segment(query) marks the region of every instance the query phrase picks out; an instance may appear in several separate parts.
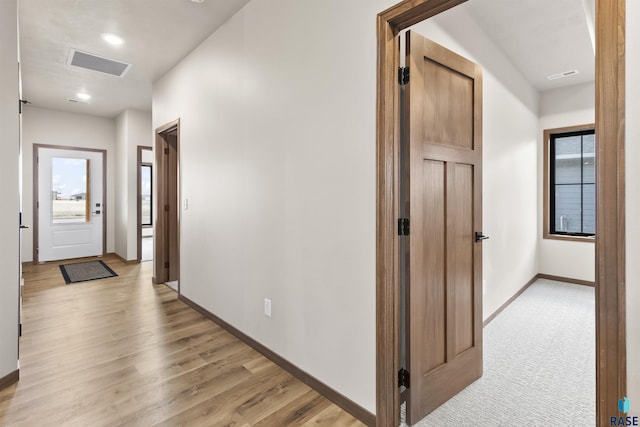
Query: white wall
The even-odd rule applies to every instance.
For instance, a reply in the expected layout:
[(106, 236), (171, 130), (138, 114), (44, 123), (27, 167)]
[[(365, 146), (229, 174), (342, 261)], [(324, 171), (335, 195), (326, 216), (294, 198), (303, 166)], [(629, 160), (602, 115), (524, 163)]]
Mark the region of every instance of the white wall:
[[(190, 208), (181, 212), (181, 292), (188, 297), (372, 412), (375, 408), (375, 106), (376, 53), (375, 16), (395, 1), (350, 1), (328, 0), (302, 3), (291, 0), (253, 1), (153, 86), (153, 128), (181, 118), (181, 191)], [(537, 273), (537, 126), (538, 96), (488, 39), (463, 15), (465, 25), (441, 19), (442, 26), (448, 25), (456, 42), (469, 48), (485, 66), (485, 232), (493, 237), (485, 245), (485, 315), (490, 314)], [(273, 299), (273, 319), (262, 315), (263, 298)], [(448, 41), (454, 38), (439, 31)]]
[[(107, 149), (107, 193), (106, 197), (107, 209), (107, 252), (113, 252), (115, 239), (114, 226), (115, 201), (114, 194), (115, 183), (114, 162), (115, 158), (114, 154), (116, 137), (114, 120), (100, 117), (63, 112), (31, 106), (27, 106), (23, 111), (23, 133), (22, 137), (23, 147), (23, 208), (24, 222), (33, 226), (33, 144), (58, 145), (85, 148)], [(23, 232), (23, 246), (22, 251), (23, 261), (33, 261), (33, 237), (32, 228)]]
[(640, 83), (636, 76), (640, 75), (640, 28), (637, 24), (640, 20), (640, 3), (636, 1), (626, 1), (626, 8), (626, 77), (626, 142), (625, 153), (626, 165), (625, 169), (626, 201), (626, 269), (627, 302), (627, 368), (628, 372), (627, 383), (632, 415), (640, 416), (640, 264), (638, 260), (640, 256), (640, 175), (640, 124), (638, 120), (640, 116), (640, 100), (637, 96), (640, 92)]
[(115, 201), (114, 204), (114, 252), (121, 257), (126, 260), (128, 249), (127, 240), (128, 218), (128, 205), (127, 201), (128, 193), (128, 176), (127, 172), (128, 166), (128, 155), (129, 153), (127, 141), (127, 115), (125, 110), (115, 118), (115, 128), (116, 134), (114, 155), (115, 157), (114, 185), (115, 183), (114, 194)]
[(19, 173), (18, 169), (19, 147), (19, 133), (17, 103), (19, 98), (18, 77), (17, 2), (14, 0), (0, 1), (0, 63), (2, 67), (0, 73), (0, 129), (2, 129), (0, 165), (0, 197), (3, 205), (0, 211), (0, 280), (0, 380), (17, 369), (18, 349), (18, 314), (19, 264), (18, 247), (19, 243), (18, 224), (19, 200)]
[(147, 146), (152, 146), (153, 134), (151, 124), (151, 113), (137, 110), (124, 110), (116, 119), (116, 147), (115, 151), (116, 161), (115, 186), (116, 184), (115, 201), (116, 216), (115, 221), (115, 253), (126, 260), (137, 260), (137, 149), (138, 145)]
[[(181, 212), (181, 291), (185, 295), (372, 412), (375, 406), (375, 16), (392, 2), (370, 1), (252, 1), (153, 87), (153, 122), (154, 128), (181, 117), (181, 192), (189, 201), (189, 210)], [(270, 320), (262, 315), (263, 298), (272, 298), (274, 315)]]
[(595, 282), (595, 241), (576, 242), (542, 238), (543, 230), (543, 201), (544, 177), (543, 173), (544, 161), (544, 146), (543, 133), (545, 129), (549, 129), (595, 123), (595, 85), (593, 82), (542, 92), (540, 98), (540, 123), (537, 137), (538, 141), (538, 168), (539, 178), (538, 182), (539, 218), (538, 224), (539, 228), (539, 273)]
[(474, 61), (483, 67), (483, 233), (491, 237), (483, 243), (483, 278), (486, 283), (483, 298), (483, 318), (487, 318), (538, 273), (537, 246), (537, 164), (536, 160), (538, 113), (538, 94), (502, 52), (485, 34), (462, 6), (413, 27), (417, 32)]

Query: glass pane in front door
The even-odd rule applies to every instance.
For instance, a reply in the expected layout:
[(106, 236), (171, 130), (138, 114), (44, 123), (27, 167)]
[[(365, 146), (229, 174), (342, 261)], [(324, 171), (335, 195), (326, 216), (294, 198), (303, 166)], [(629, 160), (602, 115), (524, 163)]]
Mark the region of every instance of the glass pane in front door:
[(52, 159), (52, 186), (51, 190), (52, 204), (52, 223), (89, 222), (90, 218), (89, 199), (87, 192), (89, 177), (89, 159), (54, 157)]

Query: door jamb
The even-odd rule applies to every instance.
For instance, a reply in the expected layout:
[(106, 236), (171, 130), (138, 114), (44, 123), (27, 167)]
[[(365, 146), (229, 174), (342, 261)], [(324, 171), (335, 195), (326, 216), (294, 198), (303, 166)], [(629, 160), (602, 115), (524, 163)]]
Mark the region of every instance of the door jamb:
[[(177, 128), (177, 197), (179, 201), (180, 194), (180, 118), (177, 119), (155, 129), (155, 144), (154, 148), (155, 152), (153, 174), (152, 178), (155, 204), (154, 233), (154, 248), (153, 271), (152, 283), (156, 284), (165, 283), (168, 279), (164, 267), (164, 263), (168, 261), (163, 251), (166, 245), (169, 245), (168, 238), (160, 229), (164, 227), (164, 221), (158, 213), (165, 211), (159, 208), (166, 203), (164, 192), (167, 189), (159, 183), (158, 179), (160, 168), (164, 174), (165, 162), (160, 162), (160, 156), (162, 156), (161, 144), (165, 141), (162, 135), (173, 128)], [(178, 252), (180, 249), (180, 206), (177, 206), (177, 226)], [(180, 281), (178, 281), (178, 295), (180, 295)]]
[[(143, 228), (141, 223), (142, 219), (142, 206), (141, 193), (142, 185), (141, 168), (144, 164), (142, 161), (142, 151), (152, 151), (154, 147), (148, 146), (138, 146), (137, 149), (137, 197), (136, 196), (137, 204), (137, 261), (141, 263), (142, 253), (142, 230)], [(152, 188), (153, 191), (153, 185)]]
[(33, 265), (39, 262), (38, 254), (39, 240), (39, 210), (38, 206), (39, 190), (39, 175), (38, 152), (38, 148), (79, 151), (94, 152), (99, 152), (103, 154), (103, 169), (102, 178), (103, 182), (102, 189), (103, 193), (102, 212), (103, 223), (102, 240), (102, 256), (106, 255), (107, 219), (107, 149), (100, 149), (54, 145), (42, 144), (33, 144), (33, 155), (32, 159), (33, 179), (32, 209), (33, 213), (33, 240), (32, 244), (33, 256)]
[[(598, 48), (596, 59), (596, 133), (598, 142), (597, 183), (596, 278), (596, 409), (598, 426), (604, 426), (610, 413), (615, 413), (617, 400), (626, 394), (626, 353), (624, 189), (625, 84), (624, 80), (625, 0), (596, 0), (596, 40)], [(376, 193), (376, 417), (378, 426), (398, 425), (400, 421), (400, 400), (397, 376), (399, 369), (399, 273), (398, 269), (399, 249), (395, 225), (398, 217), (400, 132), (399, 125), (399, 92), (397, 86), (397, 68), (399, 64), (399, 46), (396, 37), (400, 31), (467, 1), (465, 0), (405, 0), (377, 15), (377, 115), (376, 138), (377, 152)]]

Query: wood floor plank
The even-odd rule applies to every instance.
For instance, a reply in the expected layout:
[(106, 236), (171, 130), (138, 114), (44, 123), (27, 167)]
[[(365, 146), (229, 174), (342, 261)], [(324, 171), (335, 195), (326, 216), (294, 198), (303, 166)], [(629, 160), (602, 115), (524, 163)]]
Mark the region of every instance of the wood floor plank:
[(254, 425), (267, 427), (270, 426), (280, 426), (303, 425), (317, 414), (331, 405), (327, 400), (313, 391), (309, 390), (289, 404), (254, 424)]
[(24, 267), (23, 332), (20, 342), (20, 382), (0, 391), (0, 426), (144, 426), (155, 425), (178, 426), (286, 426), (311, 425), (362, 426), (359, 422), (248, 346), (177, 299), (177, 294), (167, 286), (151, 284), (152, 263), (126, 264), (115, 257), (102, 258), (119, 276), (112, 278), (66, 285), (56, 262)]
[(350, 415), (341, 410), (340, 408), (334, 405), (331, 405), (312, 418), (303, 425), (306, 427), (318, 426), (323, 427), (358, 427), (365, 426), (360, 421), (356, 420)]

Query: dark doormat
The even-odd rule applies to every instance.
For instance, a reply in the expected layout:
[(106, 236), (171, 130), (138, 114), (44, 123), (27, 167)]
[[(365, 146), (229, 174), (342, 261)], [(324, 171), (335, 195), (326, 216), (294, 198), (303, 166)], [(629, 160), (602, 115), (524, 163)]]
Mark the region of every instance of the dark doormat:
[(92, 261), (61, 265), (59, 266), (62, 274), (67, 284), (119, 276), (101, 260), (95, 260), (97, 261)]

